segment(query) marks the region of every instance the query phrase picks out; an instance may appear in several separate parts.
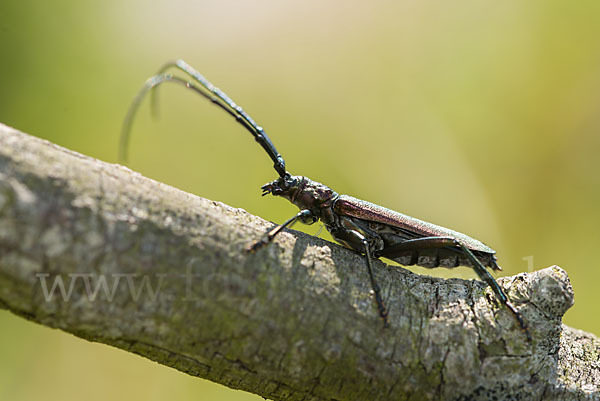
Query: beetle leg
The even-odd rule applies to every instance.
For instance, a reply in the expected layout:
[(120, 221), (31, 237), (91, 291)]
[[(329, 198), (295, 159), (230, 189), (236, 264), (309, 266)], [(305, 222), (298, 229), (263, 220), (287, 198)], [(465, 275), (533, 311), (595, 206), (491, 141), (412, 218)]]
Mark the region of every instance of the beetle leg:
[(375, 279), (372, 269), (372, 262), (371, 253), (367, 239), (363, 239), (364, 251), (367, 259), (367, 263), (372, 289), (373, 289), (380, 317), (384, 320), (384, 327), (389, 327), (388, 316), (388, 312), (383, 302), (381, 295), (381, 291)]
[(493, 277), (474, 254), (466, 247), (454, 238), (450, 237), (423, 237), (402, 242), (375, 252), (373, 256), (380, 257), (394, 257), (408, 250), (427, 249), (431, 249), (449, 247), (458, 247), (473, 263), (473, 268), (480, 278), (490, 285), (502, 303), (507, 303), (508, 299), (499, 285)]
[(450, 237), (423, 237), (402, 242), (381, 250), (374, 252), (375, 257), (393, 257), (408, 250), (425, 249), (431, 249), (447, 247), (457, 247), (470, 259), (473, 264), (473, 268), (479, 277), (489, 285), (492, 289), (501, 303), (505, 305), (513, 314), (522, 330), (526, 335), (529, 341), (531, 341), (531, 337), (527, 327), (521, 315), (515, 307), (509, 300), (504, 291), (478, 258), (475, 256), (471, 250), (454, 238)]
[(389, 327), (388, 318), (388, 312), (383, 301), (380, 288), (375, 279), (372, 267), (372, 258), (369, 240), (362, 234), (358, 231), (340, 226), (329, 230), (330, 232), (336, 240), (359, 252), (364, 252), (367, 262), (368, 271), (378, 310), (380, 316), (384, 322), (384, 327)]
[(382, 256), (388, 258), (397, 256), (403, 252), (411, 250), (422, 249), (430, 249), (460, 246), (457, 240), (451, 237), (424, 237), (420, 238), (412, 239), (398, 243), (375, 252), (375, 256), (378, 257)]
[(497, 282), (489, 272), (475, 256), (470, 249), (456, 241), (463, 251), (473, 262), (474, 269), (481, 279), (485, 281), (489, 285), (490, 285), (502, 303), (511, 311), (522, 330), (526, 335), (529, 342), (531, 342), (531, 336), (527, 326), (520, 313), (510, 301), (502, 289)]
[(312, 212), (308, 209), (304, 209), (299, 212), (294, 216), (286, 221), (282, 224), (275, 227), (270, 230), (264, 238), (247, 247), (246, 250), (248, 252), (254, 252), (266, 245), (270, 243), (279, 232), (284, 228), (292, 225), (299, 219), (303, 219), (308, 218), (312, 216)]

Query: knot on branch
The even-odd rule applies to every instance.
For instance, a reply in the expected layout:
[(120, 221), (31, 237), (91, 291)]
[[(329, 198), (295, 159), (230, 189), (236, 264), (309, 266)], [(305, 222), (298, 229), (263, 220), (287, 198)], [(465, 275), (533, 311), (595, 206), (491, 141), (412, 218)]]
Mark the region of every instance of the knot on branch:
[(536, 306), (549, 318), (561, 318), (574, 303), (574, 294), (573, 289), (566, 271), (555, 265), (532, 273), (531, 286), (531, 292), (530, 301)]

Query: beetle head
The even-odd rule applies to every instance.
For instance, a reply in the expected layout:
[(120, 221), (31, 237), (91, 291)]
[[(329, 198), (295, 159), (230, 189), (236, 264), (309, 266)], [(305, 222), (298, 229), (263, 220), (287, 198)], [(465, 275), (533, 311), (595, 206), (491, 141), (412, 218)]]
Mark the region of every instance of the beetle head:
[(261, 187), (262, 191), (263, 191), (262, 196), (264, 196), (268, 194), (272, 194), (276, 196), (281, 196), (286, 198), (291, 201), (298, 190), (303, 177), (293, 176), (287, 173), (285, 175), (271, 182), (266, 184)]
[(286, 175), (262, 186), (263, 196), (270, 193), (276, 196), (281, 196), (287, 199), (301, 209), (310, 209), (314, 212), (323, 207), (328, 205), (328, 202), (338, 196), (333, 190), (326, 186), (302, 176), (293, 176), (286, 172)]

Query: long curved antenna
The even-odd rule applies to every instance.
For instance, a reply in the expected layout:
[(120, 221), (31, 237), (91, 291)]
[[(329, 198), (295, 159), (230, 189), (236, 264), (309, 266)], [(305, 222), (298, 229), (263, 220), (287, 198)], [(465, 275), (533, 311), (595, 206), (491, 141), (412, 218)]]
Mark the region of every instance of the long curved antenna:
[(190, 82), (171, 74), (160, 74), (152, 77), (147, 80), (144, 86), (138, 93), (134, 99), (123, 122), (120, 144), (119, 161), (124, 162), (127, 160), (128, 148), (132, 124), (140, 105), (148, 91), (150, 91), (159, 85), (168, 81), (176, 83), (194, 91), (217, 105), (239, 121), (247, 130), (252, 130), (252, 127), (242, 120), (237, 115), (218, 99), (210, 95)]
[[(162, 67), (158, 74), (148, 79), (143, 87), (135, 98), (130, 108), (124, 121), (121, 137), (120, 152), (119, 160), (125, 161), (127, 155), (129, 139), (133, 120), (141, 102), (147, 93), (162, 83), (169, 81), (181, 84), (206, 98), (224, 110), (232, 116), (253, 135), (256, 141), (263, 147), (274, 163), (274, 167), (278, 174), (282, 177), (286, 176), (285, 162), (283, 158), (277, 151), (270, 139), (266, 134), (261, 126), (257, 125), (253, 119), (238, 105), (222, 91), (213, 85), (197, 71), (183, 60), (179, 60), (173, 63), (168, 63)], [(195, 81), (201, 85), (200, 87), (179, 77), (164, 73), (164, 71), (172, 67), (177, 68), (184, 72)], [(153, 108), (156, 112), (156, 98), (153, 96)]]

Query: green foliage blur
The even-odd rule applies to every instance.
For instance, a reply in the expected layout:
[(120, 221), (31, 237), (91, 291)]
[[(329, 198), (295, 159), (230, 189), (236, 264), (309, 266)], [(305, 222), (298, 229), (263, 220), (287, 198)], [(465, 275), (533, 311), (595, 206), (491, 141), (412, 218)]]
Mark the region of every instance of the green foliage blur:
[[(569, 272), (577, 302), (565, 317), (564, 323), (600, 335), (598, 312), (600, 273), (595, 253), (600, 247), (600, 190), (600, 1), (563, 2), (558, 0), (485, 2), (350, 1), (146, 1), (4, 0), (0, 2), (0, 122), (101, 160), (116, 162), (120, 124), (137, 89), (166, 61), (183, 58), (224, 90), (264, 126), (294, 174), (304, 174), (337, 190), (474, 236), (496, 249), (505, 275), (558, 264)], [(147, 101), (135, 121), (129, 166), (145, 175), (206, 198), (222, 201), (279, 223), (296, 211), (282, 199), (260, 197), (260, 185), (276, 177), (269, 159), (246, 131), (204, 100), (177, 86), (163, 86), (160, 95), (160, 117), (152, 120)], [(129, 400), (133, 399), (260, 400), (255, 396), (196, 379), (136, 356), (36, 325), (0, 310), (0, 400)], [(424, 274), (475, 278), (468, 269), (440, 270), (412, 269)], [(319, 227), (298, 228), (313, 233)]]

